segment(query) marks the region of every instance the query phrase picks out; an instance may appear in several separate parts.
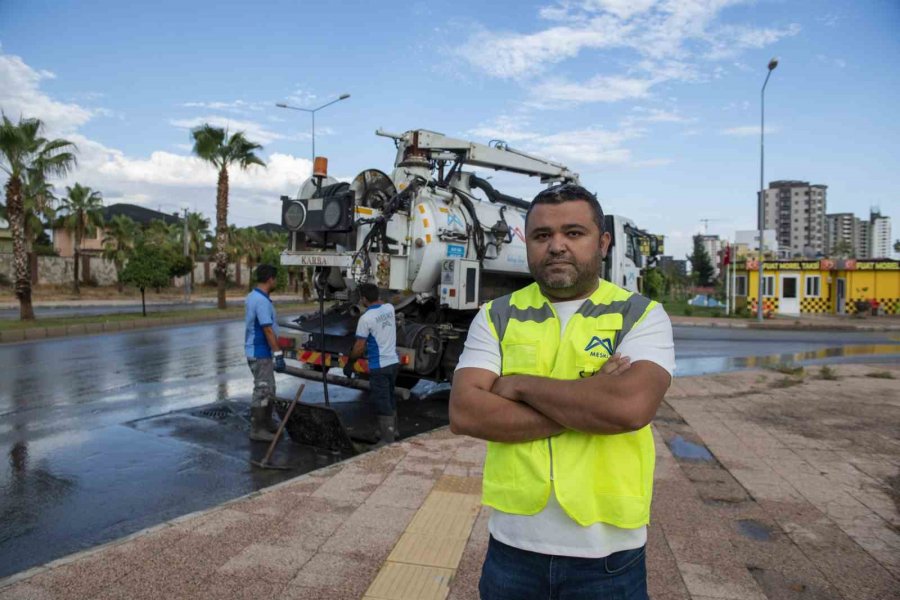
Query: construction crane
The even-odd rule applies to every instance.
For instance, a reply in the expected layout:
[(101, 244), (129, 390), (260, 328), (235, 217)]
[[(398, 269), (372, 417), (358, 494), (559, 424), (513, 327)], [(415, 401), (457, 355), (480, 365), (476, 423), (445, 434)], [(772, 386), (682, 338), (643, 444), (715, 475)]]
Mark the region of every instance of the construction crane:
[(708, 235), (708, 226), (710, 222), (724, 221), (724, 219), (719, 219), (715, 218), (711, 219), (707, 218), (708, 219), (699, 219), (699, 223), (700, 222), (704, 224), (704, 235)]

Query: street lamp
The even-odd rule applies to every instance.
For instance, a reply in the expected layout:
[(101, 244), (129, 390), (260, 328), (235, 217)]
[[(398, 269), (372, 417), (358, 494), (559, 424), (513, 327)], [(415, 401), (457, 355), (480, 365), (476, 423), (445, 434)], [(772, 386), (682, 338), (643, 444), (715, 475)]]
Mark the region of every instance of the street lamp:
[(292, 106), (282, 103), (276, 103), (277, 107), (294, 110), (306, 112), (310, 113), (312, 118), (311, 124), (312, 152), (312, 161), (315, 162), (315, 113), (320, 110), (335, 103), (347, 99), (351, 95), (346, 93), (341, 95), (337, 98), (318, 107), (310, 109)]
[(758, 202), (759, 232), (758, 275), (758, 293), (757, 320), (761, 322), (764, 316), (763, 303), (763, 293), (764, 289), (763, 280), (763, 258), (765, 219), (765, 199), (764, 176), (764, 96), (767, 83), (772, 72), (778, 66), (778, 58), (772, 58), (768, 64), (768, 71), (761, 92), (761, 132), (760, 155), (760, 189)]
[[(188, 225), (188, 214), (189, 207), (185, 204), (182, 205), (183, 215), (183, 250), (185, 258), (190, 256), (190, 233)], [(190, 297), (191, 291), (190, 286), (191, 276), (194, 267), (191, 261), (191, 273), (184, 276), (184, 303), (186, 304), (190, 302)]]

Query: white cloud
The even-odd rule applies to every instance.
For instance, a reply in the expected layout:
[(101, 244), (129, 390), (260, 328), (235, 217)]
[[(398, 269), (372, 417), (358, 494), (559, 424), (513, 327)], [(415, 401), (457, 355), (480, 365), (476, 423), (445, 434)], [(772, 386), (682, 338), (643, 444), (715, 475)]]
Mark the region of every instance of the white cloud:
[[(760, 125), (748, 125), (746, 126), (741, 126), (723, 129), (719, 133), (724, 135), (737, 136), (758, 136), (760, 133)], [(776, 133), (780, 131), (779, 127), (772, 125), (768, 125), (765, 129), (766, 134)]]
[(248, 102), (241, 100), (236, 100), (228, 102), (215, 101), (211, 102), (200, 102), (196, 101), (183, 103), (182, 106), (189, 108), (200, 108), (225, 112), (236, 114), (245, 114), (253, 112), (259, 112), (268, 107), (275, 109), (274, 103), (256, 102)]
[[(208, 216), (214, 216), (216, 173), (214, 168), (189, 154), (190, 145), (175, 142), (172, 146), (189, 153), (178, 153), (158, 150), (145, 157), (132, 156), (82, 134), (78, 130), (94, 116), (105, 112), (55, 100), (40, 89), (41, 82), (54, 76), (48, 72), (35, 70), (18, 57), (0, 53), (0, 107), (14, 121), (20, 115), (41, 118), (47, 126), (45, 134), (49, 137), (64, 136), (78, 146), (78, 166), (66, 179), (52, 182), (60, 189), (77, 181), (102, 192), (106, 203), (129, 202), (170, 211), (186, 204)], [(292, 195), (311, 172), (310, 160), (281, 153), (274, 153), (264, 157), (269, 168), (255, 167), (245, 173), (236, 168), (230, 171), (230, 221), (242, 226), (280, 220), (280, 194)], [(186, 128), (208, 121), (234, 131), (245, 130), (252, 140), (263, 143), (289, 137), (269, 130), (254, 122), (211, 117), (207, 119), (181, 120), (174, 126)]]
[(42, 80), (55, 78), (54, 74), (45, 70), (36, 70), (27, 65), (19, 56), (0, 53), (0, 107), (5, 115), (15, 121), (20, 117), (39, 118), (46, 124), (48, 132), (54, 132), (58, 135), (73, 131), (88, 122), (92, 116), (92, 111), (76, 104), (57, 102), (39, 90)]
[(625, 122), (629, 124), (634, 123), (684, 123), (693, 122), (697, 119), (691, 119), (683, 116), (676, 111), (637, 106), (632, 108), (632, 115), (626, 118)]
[(627, 164), (632, 162), (631, 150), (622, 146), (626, 141), (640, 137), (643, 133), (638, 129), (625, 127), (617, 130), (610, 130), (594, 127), (545, 134), (531, 130), (529, 120), (521, 116), (503, 116), (491, 123), (485, 124), (467, 132), (468, 134), (479, 138), (498, 139), (515, 144), (517, 149), (571, 165), (584, 165)]
[(627, 99), (646, 97), (653, 82), (651, 80), (620, 77), (611, 77), (597, 76), (583, 83), (571, 82), (563, 80), (546, 80), (532, 89), (532, 104), (540, 107), (553, 106), (558, 106), (562, 103), (575, 105), (584, 103), (599, 102), (615, 102)]
[[(705, 79), (700, 73), (707, 69), (693, 64), (703, 59), (715, 61), (733, 57), (744, 50), (761, 48), (798, 33), (799, 25), (762, 28), (739, 25), (719, 25), (718, 20), (721, 12), (730, 5), (745, 3), (749, 0), (563, 0), (540, 9), (539, 16), (555, 24), (527, 34), (480, 29), (456, 52), (475, 69), (492, 77), (505, 79), (528, 80), (544, 75), (549, 67), (573, 58), (587, 51), (627, 50), (638, 55), (632, 69), (645, 72), (646, 76), (636, 77), (631, 69), (619, 74), (606, 72), (578, 85), (593, 92), (598, 101), (606, 102), (636, 97), (623, 89), (619, 95), (598, 93), (591, 82), (643, 82), (638, 97), (645, 95), (652, 86), (667, 81), (693, 81)], [(716, 72), (714, 66), (711, 76), (721, 76), (723, 71)]]
[(168, 122), (175, 127), (189, 130), (207, 123), (214, 126), (227, 129), (231, 133), (244, 132), (249, 140), (263, 145), (271, 143), (277, 140), (292, 139), (300, 139), (306, 135), (302, 134), (289, 136), (272, 130), (256, 122), (247, 120), (239, 120), (226, 117), (212, 115), (204, 117), (197, 117), (189, 119), (173, 119)]

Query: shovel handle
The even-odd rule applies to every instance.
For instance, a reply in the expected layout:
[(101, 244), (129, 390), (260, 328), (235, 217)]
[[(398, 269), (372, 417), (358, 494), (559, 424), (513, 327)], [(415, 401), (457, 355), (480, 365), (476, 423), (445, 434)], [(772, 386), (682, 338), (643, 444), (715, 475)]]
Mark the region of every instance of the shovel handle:
[(298, 389), (284, 417), (281, 421), (274, 439), (272, 441), (262, 462), (262, 465), (267, 465), (277, 445), (280, 440), (287, 422), (290, 418), (294, 409), (304, 390), (306, 384), (301, 384)]

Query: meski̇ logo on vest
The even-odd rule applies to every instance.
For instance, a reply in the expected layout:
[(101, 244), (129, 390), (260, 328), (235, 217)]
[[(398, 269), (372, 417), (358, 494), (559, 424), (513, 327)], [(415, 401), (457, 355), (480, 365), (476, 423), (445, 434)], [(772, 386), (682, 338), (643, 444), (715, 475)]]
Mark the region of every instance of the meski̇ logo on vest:
[(602, 339), (596, 336), (593, 336), (584, 349), (592, 354), (590, 355), (596, 357), (601, 357), (600, 350), (594, 350), (598, 347), (605, 351), (607, 356), (613, 354), (611, 338), (604, 338)]

